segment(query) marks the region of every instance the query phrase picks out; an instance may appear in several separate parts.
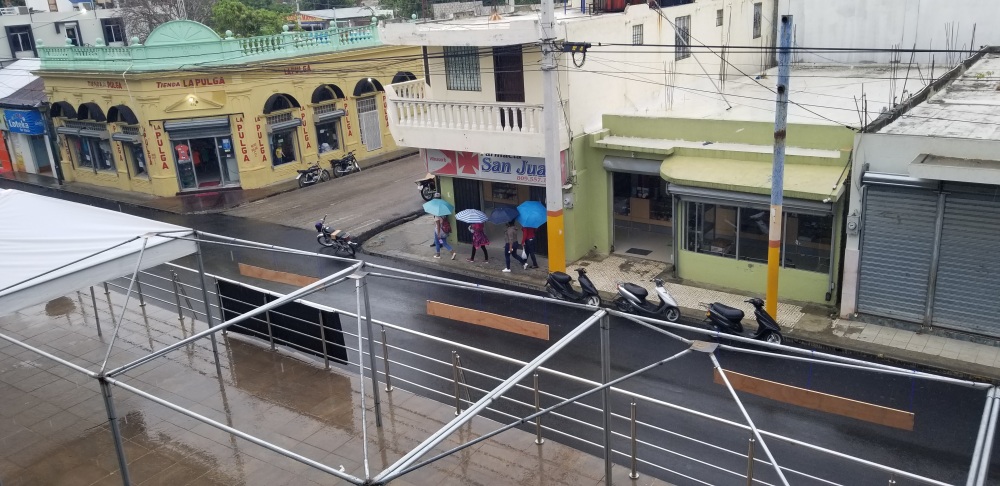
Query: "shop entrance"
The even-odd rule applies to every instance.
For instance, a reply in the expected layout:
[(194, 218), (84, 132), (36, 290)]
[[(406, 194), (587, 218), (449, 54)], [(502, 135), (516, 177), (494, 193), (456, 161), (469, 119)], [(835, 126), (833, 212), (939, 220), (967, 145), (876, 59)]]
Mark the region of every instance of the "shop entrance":
[(37, 173), (42, 174), (51, 174), (52, 168), (48, 152), (44, 135), (30, 135), (29, 138), (32, 156), (36, 166)]
[(673, 259), (672, 214), (672, 200), (666, 189), (666, 182), (657, 175), (651, 175), (620, 172), (612, 172), (613, 214), (613, 243), (615, 252), (637, 257), (672, 263)]
[(178, 183), (181, 191), (203, 190), (224, 187), (238, 187), (240, 183), (239, 169), (234, 149), (228, 117), (168, 121), (164, 124), (172, 145), (172, 153), (176, 162)]

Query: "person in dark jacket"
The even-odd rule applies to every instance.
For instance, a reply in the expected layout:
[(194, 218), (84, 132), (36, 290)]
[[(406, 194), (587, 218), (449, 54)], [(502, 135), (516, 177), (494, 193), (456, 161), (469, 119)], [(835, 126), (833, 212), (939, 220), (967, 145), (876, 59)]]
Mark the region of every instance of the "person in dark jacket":
[(504, 248), (505, 256), (505, 268), (501, 271), (507, 273), (511, 272), (510, 267), (510, 262), (511, 256), (522, 264), (526, 265), (526, 261), (517, 254), (517, 250), (519, 246), (517, 235), (517, 229), (514, 222), (508, 222), (505, 234), (505, 244)]
[[(522, 230), (522, 241), (526, 254), (523, 264), (523, 269), (534, 268), (538, 268), (535, 251), (535, 228), (523, 227)], [(531, 261), (530, 268), (527, 261), (529, 257)]]

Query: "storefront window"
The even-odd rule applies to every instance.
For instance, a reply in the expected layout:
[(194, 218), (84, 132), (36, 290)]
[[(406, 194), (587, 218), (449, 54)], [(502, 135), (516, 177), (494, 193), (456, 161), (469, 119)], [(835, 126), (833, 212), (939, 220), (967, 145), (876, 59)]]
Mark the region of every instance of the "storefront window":
[(127, 157), (130, 159), (130, 163), (134, 176), (139, 176), (148, 177), (145, 157), (142, 145), (138, 143), (123, 143), (123, 147)]
[(288, 163), (295, 162), (296, 158), (296, 144), (295, 142), (297, 129), (293, 129), (288, 130), (284, 130), (273, 133), (270, 138), (273, 158), (273, 165), (276, 166)]
[(613, 178), (614, 211), (616, 215), (629, 217), (632, 222), (670, 222), (672, 218), (672, 207), (671, 198), (666, 189), (667, 183), (660, 177), (654, 176), (615, 172)]
[(92, 168), (96, 171), (115, 171), (116, 169), (109, 141), (97, 138), (71, 135), (67, 135), (66, 138), (71, 150), (73, 158), (77, 167), (85, 167)]
[(317, 138), (319, 146), (319, 153), (322, 154), (326, 152), (334, 151), (340, 149), (339, 133), (338, 130), (339, 120), (335, 120), (323, 123), (316, 124), (317, 134)]
[[(687, 219), (685, 250), (760, 263), (767, 263), (769, 231), (769, 209), (749, 207), (738, 207), (689, 201), (686, 205)], [(828, 273), (830, 268), (830, 255), (833, 221), (833, 215), (820, 216), (794, 213), (784, 213), (783, 237), (781, 248), (782, 267)]]

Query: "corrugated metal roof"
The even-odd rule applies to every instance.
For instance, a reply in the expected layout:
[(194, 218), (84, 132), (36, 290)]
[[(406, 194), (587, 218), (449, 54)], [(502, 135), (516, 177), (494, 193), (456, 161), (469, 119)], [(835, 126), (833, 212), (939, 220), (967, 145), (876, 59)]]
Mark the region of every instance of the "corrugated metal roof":
[(40, 106), (48, 101), (47, 96), (44, 90), (44, 83), (41, 78), (37, 78), (28, 84), (10, 95), (0, 99), (0, 107), (6, 107), (19, 108), (23, 107), (32, 108)]

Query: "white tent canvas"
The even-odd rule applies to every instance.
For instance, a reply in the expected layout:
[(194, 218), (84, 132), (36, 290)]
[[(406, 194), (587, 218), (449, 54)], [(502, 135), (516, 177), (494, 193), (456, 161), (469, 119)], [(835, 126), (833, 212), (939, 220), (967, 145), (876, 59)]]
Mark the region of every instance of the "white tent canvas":
[(14, 190), (0, 190), (0, 315), (10, 314), (26, 307), (41, 303), (97, 283), (132, 274), (142, 249), (142, 269), (162, 264), (195, 252), (196, 245), (194, 241), (176, 239), (167, 236), (193, 236), (191, 229), (76, 203)]

